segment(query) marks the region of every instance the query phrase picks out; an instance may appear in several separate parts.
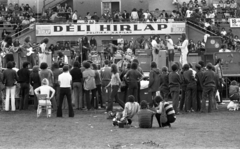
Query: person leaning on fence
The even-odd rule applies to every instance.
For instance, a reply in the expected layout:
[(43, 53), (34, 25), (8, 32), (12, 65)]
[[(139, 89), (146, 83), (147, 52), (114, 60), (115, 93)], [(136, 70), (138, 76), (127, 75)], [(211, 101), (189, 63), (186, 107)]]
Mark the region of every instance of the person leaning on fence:
[(152, 128), (153, 119), (153, 115), (156, 113), (153, 111), (148, 109), (148, 105), (146, 101), (144, 100), (142, 100), (140, 104), (140, 110), (137, 115), (138, 115), (138, 118), (139, 128)]
[[(37, 116), (39, 117), (42, 111), (42, 106), (46, 106), (47, 108), (47, 112), (48, 116), (51, 116), (51, 104), (50, 99), (54, 97), (55, 91), (52, 87), (49, 86), (49, 82), (45, 77), (42, 81), (42, 86), (39, 87), (34, 90), (35, 94), (37, 95), (42, 94), (40, 95), (45, 95), (43, 94), (47, 95), (46, 100), (39, 100), (38, 103)], [(51, 97), (50, 95), (51, 92)], [(47, 100), (48, 99), (50, 100)]]
[[(172, 106), (172, 105), (165, 101), (159, 96), (156, 96), (155, 99), (155, 103), (157, 104), (156, 109), (156, 118), (158, 122), (159, 126), (159, 127), (163, 127), (167, 126), (171, 127), (171, 123), (175, 122), (176, 118), (175, 112)], [(161, 118), (160, 118), (163, 111), (167, 112), (166, 113), (167, 121), (164, 123), (161, 122)], [(164, 106), (164, 111), (163, 109)]]

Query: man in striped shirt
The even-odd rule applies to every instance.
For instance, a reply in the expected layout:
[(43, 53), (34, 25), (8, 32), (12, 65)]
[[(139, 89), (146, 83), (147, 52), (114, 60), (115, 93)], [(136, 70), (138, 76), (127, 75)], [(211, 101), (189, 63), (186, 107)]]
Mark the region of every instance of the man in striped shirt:
[[(171, 124), (169, 124), (175, 122), (176, 118), (174, 109), (173, 109), (172, 105), (165, 101), (163, 103), (163, 99), (159, 96), (156, 96), (155, 99), (155, 103), (157, 104), (156, 109), (157, 113), (156, 114), (156, 118), (159, 124), (159, 127), (163, 127), (167, 126), (171, 127)], [(167, 122), (165, 123), (161, 123), (160, 121), (160, 117), (162, 113), (162, 109), (164, 103), (164, 106), (167, 117)]]

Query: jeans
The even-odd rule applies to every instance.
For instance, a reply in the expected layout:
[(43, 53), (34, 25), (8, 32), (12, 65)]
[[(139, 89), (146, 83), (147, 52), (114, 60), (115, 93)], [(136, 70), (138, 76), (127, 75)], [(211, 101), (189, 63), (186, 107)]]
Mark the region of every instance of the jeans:
[(10, 99), (9, 99), (11, 95), (11, 110), (14, 111), (16, 110), (15, 103), (15, 92), (16, 86), (11, 86), (13, 87), (6, 87), (6, 94), (5, 109), (7, 111), (9, 111), (9, 104), (10, 100), (9, 102)]
[(110, 80), (109, 81), (107, 80), (103, 80), (102, 83), (102, 102), (105, 103), (108, 101), (109, 101), (111, 93), (111, 87), (109, 86), (106, 91), (105, 87), (109, 84)]
[(21, 87), (20, 90), (21, 96), (20, 105), (19, 109), (22, 110), (27, 110), (28, 109), (28, 105), (29, 91), (30, 87), (28, 83), (21, 83), (20, 86)]
[(167, 122), (166, 123), (162, 123), (160, 122), (160, 118), (161, 114), (156, 113), (155, 118), (156, 116), (157, 122), (158, 120), (159, 127), (163, 127), (171, 125), (169, 124), (175, 122), (176, 119), (174, 115), (173, 114), (169, 115), (167, 115)]
[(212, 104), (214, 96), (214, 93), (215, 87), (203, 87), (203, 94), (202, 98), (203, 97), (202, 101), (201, 110), (202, 112), (206, 112), (206, 100), (210, 101), (209, 102), (208, 107), (208, 112), (211, 112), (212, 108)]
[(197, 105), (196, 101), (197, 95), (197, 90), (196, 85), (194, 86), (188, 86), (186, 90), (185, 107), (186, 111), (191, 111), (189, 110), (194, 109), (194, 111), (197, 111)]
[[(180, 107), (179, 106), (180, 111), (183, 111), (184, 103), (185, 105), (186, 92), (186, 88), (185, 88), (181, 90), (181, 94)], [(186, 105), (185, 107), (185, 112), (186, 110)]]
[(202, 95), (203, 92), (200, 90), (198, 90), (197, 93), (197, 111), (200, 111), (201, 109)]
[(82, 108), (83, 103), (82, 100), (82, 83), (80, 82), (73, 82), (73, 88), (75, 103), (74, 101), (76, 108)]
[(35, 62), (33, 56), (33, 54), (29, 55), (31, 56), (27, 56), (27, 61), (30, 62), (31, 69), (34, 65), (35, 67)]
[(178, 112), (179, 98), (179, 91), (171, 91), (171, 95), (173, 104), (173, 108), (177, 114)]
[(133, 95), (135, 98), (135, 100), (139, 99), (137, 98), (138, 92), (138, 86), (137, 82), (129, 82), (128, 95)]
[(57, 113), (57, 117), (62, 117), (62, 107), (64, 96), (68, 97), (67, 98), (69, 113), (69, 117), (74, 117), (74, 113), (71, 100), (71, 89), (69, 88), (60, 88), (59, 104), (58, 106)]
[[(90, 110), (93, 106), (94, 108), (94, 101), (97, 101), (95, 100), (96, 96), (96, 89), (92, 89), (94, 90), (85, 90), (85, 94), (87, 109)], [(92, 97), (90, 100), (90, 91), (92, 93)]]
[(54, 96), (57, 106), (59, 105), (59, 96), (60, 90), (59, 92), (60, 88), (60, 87), (58, 83), (53, 83), (53, 87), (55, 91), (55, 95)]
[(124, 102), (123, 101), (119, 99), (118, 94), (119, 86), (117, 85), (113, 85), (112, 88), (111, 97), (108, 102), (107, 110), (107, 112), (112, 111), (113, 111), (113, 101), (115, 97), (115, 101), (118, 102), (119, 105), (123, 108), (124, 108)]
[(98, 84), (96, 89), (98, 94), (98, 98), (96, 99), (99, 99), (99, 103), (98, 101), (97, 104), (100, 103), (101, 107), (103, 106), (102, 94), (102, 90), (101, 85), (100, 83), (99, 86)]

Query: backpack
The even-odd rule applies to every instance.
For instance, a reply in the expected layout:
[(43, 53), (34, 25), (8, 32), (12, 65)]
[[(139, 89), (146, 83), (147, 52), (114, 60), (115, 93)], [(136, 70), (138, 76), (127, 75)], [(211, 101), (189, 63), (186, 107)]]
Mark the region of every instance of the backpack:
[(95, 77), (93, 76), (89, 76), (85, 79), (84, 84), (84, 89), (87, 90), (92, 90), (96, 88)]
[(162, 124), (167, 122), (167, 118), (166, 111), (164, 105), (165, 102), (163, 100), (162, 104), (163, 102), (161, 115), (160, 118), (161, 125)]

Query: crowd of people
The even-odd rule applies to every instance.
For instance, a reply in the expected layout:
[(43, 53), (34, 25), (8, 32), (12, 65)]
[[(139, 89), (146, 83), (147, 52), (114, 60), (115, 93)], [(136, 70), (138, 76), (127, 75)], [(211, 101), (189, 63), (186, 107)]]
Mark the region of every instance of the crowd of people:
[[(19, 32), (33, 23), (36, 22), (36, 17), (35, 19), (36, 14), (36, 10), (35, 6), (31, 7), (30, 8), (29, 4), (23, 4), (19, 5), (17, 2), (15, 5), (11, 3), (8, 4), (10, 5), (4, 6), (4, 4), (0, 4), (0, 27), (9, 26), (9, 27), (13, 27), (14, 33), (8, 31), (4, 29), (2, 33), (2, 40), (7, 36), (11, 34), (15, 34), (17, 35), (15, 36), (19, 36), (21, 33), (20, 34)], [(17, 33), (19, 33), (19, 34), (16, 34)]]

